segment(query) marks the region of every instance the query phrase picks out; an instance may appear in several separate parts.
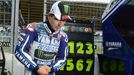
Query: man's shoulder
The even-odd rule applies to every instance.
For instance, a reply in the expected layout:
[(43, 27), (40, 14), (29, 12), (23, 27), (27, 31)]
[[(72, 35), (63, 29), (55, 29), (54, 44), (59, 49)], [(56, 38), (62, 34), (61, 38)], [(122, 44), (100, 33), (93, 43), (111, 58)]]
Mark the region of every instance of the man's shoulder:
[(60, 33), (63, 37), (64, 38), (68, 38), (67, 33), (63, 32), (65, 31), (60, 31)]
[(36, 22), (31, 22), (33, 23), (29, 23), (26, 27), (25, 29), (26, 29), (31, 32), (34, 32), (34, 27), (36, 24)]
[(29, 23), (26, 27), (26, 29), (30, 31), (31, 32), (37, 31), (43, 28), (45, 28), (45, 25), (48, 25), (44, 22), (31, 22), (33, 23)]
[(68, 38), (67, 34), (63, 31), (60, 31), (60, 33), (62, 36), (62, 40), (65, 40), (63, 41), (68, 42)]

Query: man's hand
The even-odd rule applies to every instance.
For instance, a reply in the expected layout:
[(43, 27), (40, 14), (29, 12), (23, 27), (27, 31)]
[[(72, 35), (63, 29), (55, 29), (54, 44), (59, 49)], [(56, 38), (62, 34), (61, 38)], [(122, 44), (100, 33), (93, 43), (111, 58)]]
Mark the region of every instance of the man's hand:
[(37, 71), (38, 74), (41, 75), (48, 75), (48, 74), (51, 70), (52, 69), (48, 66), (43, 66), (39, 67), (39, 69)]

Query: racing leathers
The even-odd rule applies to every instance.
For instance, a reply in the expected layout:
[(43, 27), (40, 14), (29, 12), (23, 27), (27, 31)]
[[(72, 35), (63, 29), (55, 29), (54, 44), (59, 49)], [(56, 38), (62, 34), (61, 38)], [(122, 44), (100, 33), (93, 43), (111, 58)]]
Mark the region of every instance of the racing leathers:
[(26, 69), (25, 75), (38, 75), (37, 72), (40, 66), (47, 66), (51, 67), (51, 73), (50, 71), (49, 75), (55, 75), (55, 72), (59, 70), (60, 68), (64, 66), (67, 58), (68, 52), (68, 44), (67, 46), (68, 39), (67, 35), (61, 30), (57, 30), (59, 31), (52, 32), (52, 30), (48, 21), (47, 22), (33, 23), (28, 24), (28, 25), (24, 30), (23, 36), (21, 36), (21, 42), (16, 46), (15, 55), (18, 60), (23, 64), (25, 65)]

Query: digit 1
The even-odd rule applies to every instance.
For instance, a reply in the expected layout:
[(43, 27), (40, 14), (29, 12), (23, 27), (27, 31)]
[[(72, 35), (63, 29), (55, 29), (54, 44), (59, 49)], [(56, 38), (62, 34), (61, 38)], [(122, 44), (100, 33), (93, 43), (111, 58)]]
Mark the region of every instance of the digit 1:
[(70, 49), (69, 48), (70, 51), (69, 52), (73, 54), (74, 54), (74, 42), (72, 41), (68, 43), (68, 45)]

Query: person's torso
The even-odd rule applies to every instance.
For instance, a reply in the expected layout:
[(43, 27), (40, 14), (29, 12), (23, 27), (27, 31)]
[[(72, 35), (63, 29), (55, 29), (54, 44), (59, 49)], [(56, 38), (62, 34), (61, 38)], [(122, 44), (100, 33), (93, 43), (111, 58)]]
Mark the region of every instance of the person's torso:
[(34, 26), (34, 30), (37, 34), (36, 38), (31, 47), (30, 52), (34, 61), (40, 66), (44, 66), (46, 65), (51, 66), (53, 63), (58, 52), (58, 51), (60, 44), (60, 40), (62, 36), (60, 33), (60, 31), (58, 31), (54, 33), (52, 33), (50, 29), (48, 27), (46, 23), (42, 23), (43, 22), (39, 23), (36, 23)]

